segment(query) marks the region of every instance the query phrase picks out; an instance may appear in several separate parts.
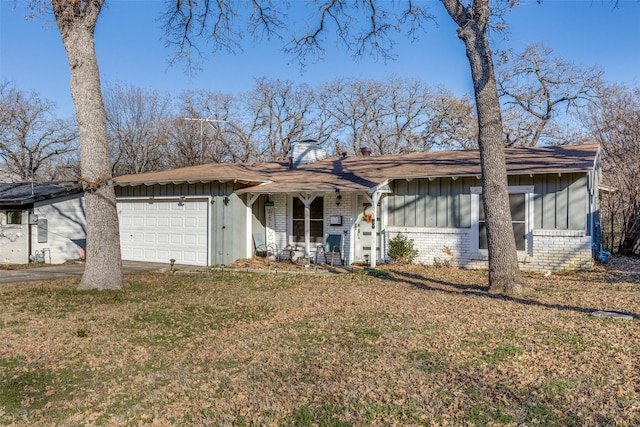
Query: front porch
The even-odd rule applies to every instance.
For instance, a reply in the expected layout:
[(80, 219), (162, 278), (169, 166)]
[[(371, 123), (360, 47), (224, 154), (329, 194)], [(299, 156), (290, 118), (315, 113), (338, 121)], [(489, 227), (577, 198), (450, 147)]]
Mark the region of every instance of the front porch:
[[(246, 258), (251, 259), (256, 251), (255, 234), (263, 236), (265, 245), (269, 248), (269, 256), (275, 261), (289, 261), (300, 264), (358, 265), (375, 267), (376, 264), (385, 260), (384, 224), (386, 223), (384, 191), (377, 190), (372, 192), (341, 191), (337, 189), (333, 191), (274, 193), (246, 193), (247, 217), (247, 246)], [(322, 250), (328, 239), (332, 240), (330, 248), (326, 248), (326, 260)]]

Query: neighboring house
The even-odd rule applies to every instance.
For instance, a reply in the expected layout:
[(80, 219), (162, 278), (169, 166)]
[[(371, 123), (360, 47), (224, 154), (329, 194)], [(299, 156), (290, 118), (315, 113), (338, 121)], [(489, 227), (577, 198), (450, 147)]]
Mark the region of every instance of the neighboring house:
[[(386, 243), (398, 233), (404, 233), (413, 240), (418, 252), (417, 261), (426, 264), (446, 263), (471, 268), (487, 268), (487, 245), (481, 197), (482, 185), (478, 150), (448, 151), (379, 156), (327, 157), (322, 149), (307, 141), (294, 145), (290, 163), (212, 164), (115, 178), (123, 259), (191, 264), (198, 265), (223, 265), (254, 255), (254, 233), (276, 249), (279, 257), (307, 257), (313, 260), (316, 249), (329, 235), (340, 236), (342, 254), (346, 264), (361, 262), (373, 265), (387, 261)], [(598, 184), (599, 180), (599, 147), (594, 145), (506, 149), (508, 180), (518, 259), (523, 270), (553, 271), (591, 268), (594, 248), (600, 244)]]
[(80, 257), (86, 241), (86, 229), (83, 194), (77, 187), (56, 184), (28, 183), (0, 183), (0, 263), (11, 264), (23, 264), (36, 261), (56, 264)]

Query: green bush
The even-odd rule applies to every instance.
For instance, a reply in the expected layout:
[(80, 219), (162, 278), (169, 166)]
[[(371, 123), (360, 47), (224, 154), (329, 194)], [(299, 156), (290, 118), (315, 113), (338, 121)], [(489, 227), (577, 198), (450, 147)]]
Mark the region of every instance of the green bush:
[(419, 253), (414, 247), (414, 240), (401, 233), (399, 233), (388, 241), (388, 254), (391, 259), (396, 262), (409, 264), (412, 263)]

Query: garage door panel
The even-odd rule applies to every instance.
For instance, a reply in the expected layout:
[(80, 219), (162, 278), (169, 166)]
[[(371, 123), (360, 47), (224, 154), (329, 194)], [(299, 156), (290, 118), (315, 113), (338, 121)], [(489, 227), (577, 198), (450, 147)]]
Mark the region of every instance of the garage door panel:
[(156, 253), (156, 257), (159, 259), (164, 259), (166, 260), (175, 259), (175, 257), (172, 257), (170, 251), (168, 250), (157, 250)]
[(196, 245), (198, 242), (197, 236), (191, 235), (187, 235), (183, 236), (183, 243), (189, 245)]
[(180, 207), (176, 201), (156, 201), (152, 203), (145, 201), (138, 202), (118, 202), (118, 211), (120, 219), (121, 245), (123, 259), (128, 260), (144, 261), (168, 263), (170, 259), (175, 259), (177, 263), (200, 265), (208, 265), (208, 203), (204, 201), (187, 201)]
[(136, 258), (144, 258), (144, 256), (145, 254), (143, 249), (137, 248), (133, 248), (131, 251), (133, 257)]
[(158, 251), (155, 249), (145, 249), (143, 252), (143, 257), (146, 259), (158, 259)]
[(197, 262), (197, 256), (192, 252), (183, 252), (183, 256), (184, 256), (183, 260), (187, 263), (194, 263), (196, 260)]

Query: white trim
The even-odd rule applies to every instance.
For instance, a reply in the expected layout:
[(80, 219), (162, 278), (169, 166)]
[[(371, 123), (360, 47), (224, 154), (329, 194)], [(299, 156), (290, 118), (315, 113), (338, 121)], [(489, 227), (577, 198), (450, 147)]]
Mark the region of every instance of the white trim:
[(181, 196), (137, 196), (117, 197), (115, 202), (125, 202), (129, 201), (133, 202), (146, 201), (152, 203), (155, 201), (174, 201), (178, 202), (182, 200), (185, 201), (204, 201), (206, 200), (211, 201), (212, 196), (203, 195), (191, 196)]
[(540, 229), (536, 229), (532, 232), (535, 236), (558, 237), (586, 237), (587, 235), (585, 230), (563, 230), (565, 229), (559, 230)]
[(207, 216), (206, 233), (207, 257), (206, 255), (207, 262), (207, 266), (212, 265), (213, 257), (212, 241), (211, 237), (213, 220), (213, 211), (212, 206), (214, 202), (214, 196), (211, 195), (207, 197)]
[(252, 258), (253, 254), (253, 227), (252, 222), (253, 217), (252, 210), (253, 203), (259, 198), (260, 194), (251, 193), (247, 193), (246, 214), (246, 246), (245, 255), (248, 259)]
[(373, 219), (373, 224), (371, 236), (371, 244), (369, 263), (370, 261), (370, 268), (375, 268), (378, 260), (377, 257), (377, 248), (378, 250), (377, 241), (378, 231), (380, 227), (379, 221), (377, 221), (378, 215), (378, 204), (380, 201), (382, 194), (379, 190), (370, 195), (366, 194), (364, 195), (367, 201), (371, 204)]
[(387, 261), (387, 256), (386, 258), (387, 250), (387, 243), (386, 232), (388, 221), (388, 197), (382, 197), (380, 203), (381, 214), (380, 215), (380, 237), (381, 235), (380, 243), (381, 263)]
[[(526, 228), (525, 241), (525, 251), (518, 251), (518, 258), (525, 256), (533, 256), (534, 253), (533, 242), (534, 206), (534, 185), (524, 185), (520, 186), (509, 186), (508, 189), (509, 194), (525, 194), (525, 208), (526, 212), (525, 223)], [(482, 186), (470, 187), (471, 199), (471, 253), (473, 257), (482, 259), (488, 256), (488, 251), (483, 249), (479, 249), (479, 218), (478, 218), (480, 198), (479, 197), (482, 193)]]
[(385, 179), (385, 180), (374, 186), (369, 188), (368, 191), (371, 195), (372, 194), (376, 192), (386, 193), (390, 193), (392, 192), (389, 186), (390, 182), (394, 180), (391, 179)]
[(429, 227), (418, 227), (396, 226), (387, 226), (386, 229), (389, 233), (396, 233), (400, 232), (404, 234), (413, 233), (435, 234), (442, 235), (447, 235), (458, 234), (462, 235), (471, 233), (471, 228), (451, 228)]
[[(520, 186), (509, 186), (508, 189), (509, 194), (513, 194), (534, 193), (535, 185), (522, 185)], [(478, 195), (483, 193), (483, 187), (479, 186), (473, 186), (475, 187), (470, 187), (470, 191), (472, 195)]]
[[(143, 250), (143, 255), (133, 253), (126, 255), (123, 251), (123, 259), (146, 261), (157, 260), (158, 253), (154, 256), (146, 256), (147, 249), (155, 251), (162, 250), (179, 254), (189, 245), (183, 242), (177, 250), (170, 240), (162, 243), (158, 241), (156, 245), (151, 246), (147, 244), (133, 243), (122, 239), (123, 230), (133, 233), (141, 233), (143, 240), (145, 235), (153, 227), (155, 233), (159, 232), (159, 226), (145, 225), (142, 229), (132, 223), (123, 226), (122, 218), (135, 217), (133, 213), (137, 209), (127, 210), (137, 205), (141, 205), (142, 218), (149, 218), (150, 206), (155, 205), (173, 206), (176, 204), (184, 209), (191, 207), (198, 209), (188, 216), (197, 220), (195, 227), (195, 233), (190, 233), (198, 239), (203, 238), (201, 245), (199, 239), (191, 249), (197, 249), (194, 253), (195, 257), (193, 261), (184, 259), (177, 261), (181, 263), (206, 266), (211, 264), (213, 253), (211, 246), (211, 225), (213, 216), (212, 201), (212, 196), (200, 195), (201, 196), (154, 197), (143, 197), (117, 198), (117, 204), (121, 249)], [(162, 216), (171, 219), (177, 212), (163, 211)], [(154, 211), (153, 216), (160, 216), (159, 211)], [(200, 220), (204, 220), (204, 225), (200, 227)], [(177, 234), (179, 229), (176, 228), (172, 230)], [(178, 215), (184, 217), (184, 211)]]
[[(326, 221), (325, 215), (327, 198), (324, 193), (315, 192), (293, 193), (289, 195), (289, 203), (287, 221), (288, 236), (287, 237), (287, 244), (290, 245), (304, 243), (304, 256), (309, 258), (311, 253), (310, 232), (311, 219), (310, 216), (310, 206), (316, 198), (321, 197), (323, 198), (323, 240), (325, 235)], [(305, 216), (304, 220), (305, 227), (304, 242), (295, 242), (293, 238), (293, 198), (295, 197), (299, 198), (302, 202), (304, 206)]]

